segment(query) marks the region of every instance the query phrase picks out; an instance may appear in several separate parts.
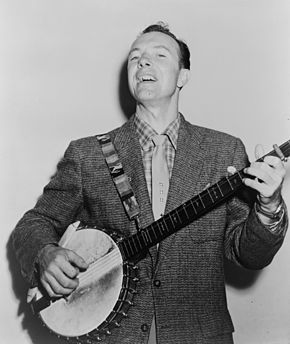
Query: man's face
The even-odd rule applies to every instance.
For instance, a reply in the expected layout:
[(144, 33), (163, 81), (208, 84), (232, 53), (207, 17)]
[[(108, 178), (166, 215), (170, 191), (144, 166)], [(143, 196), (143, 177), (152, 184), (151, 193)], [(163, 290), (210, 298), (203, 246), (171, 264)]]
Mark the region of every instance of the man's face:
[(179, 57), (179, 47), (176, 41), (168, 35), (158, 32), (151, 32), (142, 35), (133, 43), (128, 57), (128, 77), (129, 87), (132, 94), (137, 101), (142, 103), (170, 99), (176, 91), (180, 76)]

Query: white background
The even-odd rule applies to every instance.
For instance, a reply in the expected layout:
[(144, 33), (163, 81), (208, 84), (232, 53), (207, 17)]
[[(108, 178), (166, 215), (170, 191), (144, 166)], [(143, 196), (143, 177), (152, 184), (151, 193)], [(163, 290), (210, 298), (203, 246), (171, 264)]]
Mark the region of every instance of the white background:
[[(288, 0), (91, 0), (2, 0), (0, 6), (0, 96), (1, 222), (1, 279), (0, 344), (49, 344), (56, 343), (40, 329), (24, 302), (26, 286), (20, 276), (9, 242), (10, 233), (23, 213), (34, 205), (44, 186), (54, 172), (56, 164), (70, 141), (77, 138), (103, 132), (123, 124), (133, 107), (124, 101), (127, 93), (124, 63), (130, 45), (140, 31), (148, 25), (160, 20), (167, 22), (174, 33), (187, 42), (191, 50), (192, 75), (189, 83), (181, 92), (180, 109), (190, 122), (228, 132), (241, 138), (245, 143), (250, 159), (254, 159), (253, 151), (256, 143), (263, 143), (267, 152), (274, 143), (281, 144), (290, 138), (290, 4)], [(290, 344), (290, 253), (289, 235), (271, 265), (259, 273), (239, 271), (227, 265), (227, 282), (228, 302), (235, 326), (235, 343), (240, 344)], [(290, 170), (288, 162), (288, 174), (284, 186), (284, 197), (290, 208)]]

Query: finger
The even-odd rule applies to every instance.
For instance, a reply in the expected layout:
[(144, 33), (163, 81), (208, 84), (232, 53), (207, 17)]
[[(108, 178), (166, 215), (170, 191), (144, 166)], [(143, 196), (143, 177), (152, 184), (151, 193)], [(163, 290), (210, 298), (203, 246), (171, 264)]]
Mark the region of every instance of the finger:
[(286, 174), (286, 170), (284, 165), (282, 161), (277, 157), (271, 156), (267, 156), (266, 158), (265, 156), (264, 162), (268, 164), (270, 166), (274, 168), (275, 172), (280, 173), (284, 176)]
[[(74, 268), (69, 262), (67, 262), (59, 267), (57, 267), (51, 275), (62, 288), (67, 289), (71, 289), (71, 290), (75, 289), (78, 285), (78, 280), (75, 278), (78, 272), (78, 269)], [(68, 276), (68, 270), (73, 272), (73, 277)], [(48, 280), (50, 276), (48, 275)], [(62, 292), (64, 291), (60, 291), (58, 292)]]
[(264, 156), (264, 149), (262, 145), (261, 144), (257, 144), (255, 147), (255, 155), (256, 159), (259, 159)]
[(273, 183), (276, 180), (272, 178), (275, 174), (272, 169), (269, 165), (265, 163), (264, 163), (257, 162), (253, 163), (248, 167), (244, 169), (244, 172), (250, 176), (254, 177), (255, 180), (255, 177), (257, 182), (261, 181), (266, 183), (269, 184)]
[(88, 268), (88, 264), (84, 260), (84, 259), (71, 250), (65, 249), (58, 249), (58, 250), (52, 259), (47, 259), (46, 263), (42, 265), (43, 271), (50, 273), (56, 277), (59, 273), (59, 269), (66, 275), (71, 278), (75, 278), (80, 270), (85, 270)]
[(41, 281), (43, 285), (44, 286), (51, 297), (57, 297), (70, 294), (78, 285), (78, 280), (76, 279), (72, 280), (65, 276), (65, 275), (61, 273), (56, 276), (50, 275), (44, 275)]
[(89, 264), (87, 264), (83, 258), (74, 252), (69, 250), (67, 250), (66, 254), (69, 261), (71, 263), (77, 267), (82, 270), (86, 270), (88, 268)]
[(244, 178), (243, 181), (244, 184), (249, 187), (253, 189), (254, 189), (261, 194), (263, 194), (265, 193), (263, 185), (265, 184), (260, 183), (257, 178), (253, 179), (248, 178)]
[(245, 178), (244, 180), (243, 178), (243, 183), (247, 186), (257, 191), (260, 197), (267, 198), (267, 199), (273, 196), (275, 192), (275, 190), (274, 189), (269, 187), (264, 183), (259, 182), (257, 179), (252, 180), (254, 179)]
[(258, 173), (259, 177), (258, 179), (257, 177), (253, 179), (249, 178), (244, 178), (243, 181), (245, 185), (250, 187), (256, 190), (262, 196), (260, 197), (264, 197), (268, 198), (273, 196), (281, 187), (282, 179), (279, 175), (275, 175), (275, 179), (273, 176), (267, 177), (265, 177)]
[(76, 278), (79, 273), (80, 269), (79, 268), (74, 266), (69, 262), (64, 262), (61, 268), (64, 274), (71, 279), (72, 279)]
[(46, 293), (47, 293), (49, 297), (53, 298), (57, 298), (64, 297), (62, 296), (64, 295), (55, 293), (48, 282), (44, 281), (41, 280), (42, 287), (43, 287)]
[(278, 158), (272, 157), (268, 157), (265, 162), (261, 163), (254, 163), (248, 168), (246, 170), (248, 174), (259, 179), (259, 182), (265, 182), (266, 184), (275, 186), (276, 185), (280, 185), (283, 181), (284, 178), (286, 174), (286, 170), (285, 168), (279, 160)]

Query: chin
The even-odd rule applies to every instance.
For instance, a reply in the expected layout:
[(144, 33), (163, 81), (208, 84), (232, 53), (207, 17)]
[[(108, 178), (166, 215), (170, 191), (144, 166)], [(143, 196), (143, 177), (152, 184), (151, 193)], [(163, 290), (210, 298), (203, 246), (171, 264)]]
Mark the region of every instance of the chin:
[(139, 90), (136, 94), (136, 98), (141, 101), (142, 100), (146, 100), (155, 99), (156, 97), (156, 96), (155, 92), (154, 92), (150, 90)]

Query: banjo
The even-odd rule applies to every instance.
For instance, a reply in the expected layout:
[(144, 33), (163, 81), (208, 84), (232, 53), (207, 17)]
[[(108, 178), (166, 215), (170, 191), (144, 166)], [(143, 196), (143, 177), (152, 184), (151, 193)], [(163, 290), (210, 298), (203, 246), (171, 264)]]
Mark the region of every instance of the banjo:
[[(140, 259), (140, 255), (172, 234), (186, 226), (229, 198), (243, 185), (242, 181), (245, 176), (244, 171), (240, 170), (230, 176), (224, 177), (219, 181), (151, 224), (147, 227), (128, 237), (122, 238), (115, 232), (91, 227), (83, 226), (78, 222), (69, 226), (60, 240), (59, 245), (74, 251), (84, 259), (89, 265), (88, 269), (78, 275), (79, 285), (70, 295), (52, 300), (46, 296), (37, 288), (33, 288), (34, 297), (31, 303), (33, 312), (38, 314), (43, 322), (49, 329), (60, 337), (64, 337), (72, 342), (79, 343), (79, 341), (89, 343), (93, 340), (100, 341), (110, 334), (116, 327), (120, 327), (122, 319), (127, 316), (137, 290), (138, 277), (136, 263)], [(277, 156), (286, 161), (290, 153), (290, 140), (266, 154)], [(262, 157), (257, 161), (262, 161)]]

